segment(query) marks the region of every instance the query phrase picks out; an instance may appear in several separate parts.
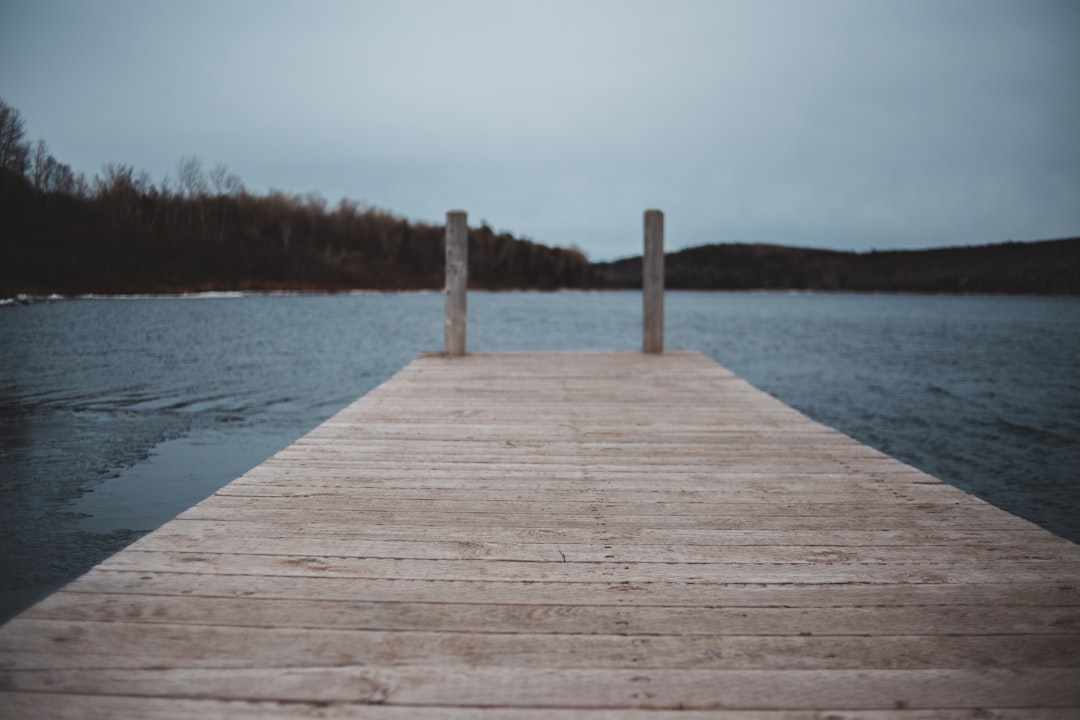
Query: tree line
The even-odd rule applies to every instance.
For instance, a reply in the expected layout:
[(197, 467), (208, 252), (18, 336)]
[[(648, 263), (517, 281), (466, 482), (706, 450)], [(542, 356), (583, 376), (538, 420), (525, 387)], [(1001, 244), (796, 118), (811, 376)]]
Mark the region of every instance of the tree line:
[[(907, 251), (890, 251), (862, 253), (753, 244), (703, 245), (665, 255), (665, 286), (672, 289), (713, 290), (797, 290), (871, 292), (1045, 294), (1080, 295), (1080, 237), (1030, 242), (1016, 242)], [(643, 262), (639, 256), (591, 266), (595, 283), (617, 288), (641, 288)]]
[[(261, 195), (249, 192), (238, 177), (221, 164), (206, 168), (194, 154), (179, 159), (174, 176), (154, 184), (149, 174), (126, 164), (110, 163), (90, 179), (54, 157), (43, 140), (29, 141), (21, 114), (0, 99), (0, 298), (20, 294), (137, 293), (235, 290), (437, 289), (444, 283), (444, 226), (416, 222), (345, 199), (330, 207), (322, 196), (274, 191)], [(667, 254), (665, 286), (674, 289), (784, 289), (905, 292), (971, 292), (1080, 294), (1080, 237), (1071, 239), (912, 251), (855, 253), (754, 244), (707, 245)], [(591, 265), (581, 251), (546, 246), (483, 226), (469, 230), (469, 287), (494, 289), (641, 288), (641, 257)]]
[[(44, 141), (30, 142), (20, 113), (0, 99), (0, 297), (21, 293), (41, 294), (174, 292), (214, 290), (302, 289), (321, 290), (441, 288), (444, 280), (444, 226), (416, 222), (345, 198), (330, 207), (322, 196), (274, 191), (260, 195), (247, 191), (240, 178), (219, 163), (207, 169), (194, 154), (179, 159), (174, 177), (154, 183), (149, 174), (123, 163), (110, 163), (91, 179), (53, 157)], [(590, 284), (590, 265), (582, 251), (547, 246), (484, 226), (469, 229), (470, 287), (495, 289), (582, 287)]]

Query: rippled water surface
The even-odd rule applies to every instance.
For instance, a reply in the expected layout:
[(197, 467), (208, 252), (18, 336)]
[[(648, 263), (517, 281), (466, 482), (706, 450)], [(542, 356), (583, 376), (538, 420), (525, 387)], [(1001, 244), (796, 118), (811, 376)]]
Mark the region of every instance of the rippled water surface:
[[(217, 489), (385, 379), (421, 351), (442, 347), (441, 293), (375, 294), (66, 300), (0, 309), (0, 589), (1, 620)], [(1073, 540), (1080, 540), (1080, 298), (1055, 298), (672, 292), (666, 298), (666, 347), (699, 349), (773, 395), (825, 423)], [(469, 349), (634, 349), (640, 346), (641, 293), (470, 293), (468, 339)]]

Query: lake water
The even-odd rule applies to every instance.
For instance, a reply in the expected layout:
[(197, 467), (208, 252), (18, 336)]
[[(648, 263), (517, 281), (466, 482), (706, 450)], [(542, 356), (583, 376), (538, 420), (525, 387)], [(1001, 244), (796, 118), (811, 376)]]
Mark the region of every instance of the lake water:
[[(0, 614), (3, 620), (225, 484), (383, 381), (421, 351), (442, 348), (442, 293), (204, 296), (188, 298), (79, 299), (0, 308)], [(669, 292), (666, 298), (666, 347), (700, 349), (757, 386), (825, 423), (1074, 541), (1080, 541), (1080, 298)], [(473, 293), (469, 297), (468, 349), (638, 349), (641, 341), (640, 292)]]

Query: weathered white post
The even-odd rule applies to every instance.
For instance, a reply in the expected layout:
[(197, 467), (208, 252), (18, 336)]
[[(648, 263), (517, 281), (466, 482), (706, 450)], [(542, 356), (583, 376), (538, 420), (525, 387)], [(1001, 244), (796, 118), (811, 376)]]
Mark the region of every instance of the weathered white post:
[(451, 356), (461, 356), (465, 354), (466, 326), (466, 303), (468, 272), (468, 236), (466, 211), (447, 211), (446, 220), (445, 247), (445, 319), (444, 328), (446, 353)]
[(643, 353), (663, 353), (663, 334), (664, 269), (663, 214), (660, 210), (647, 210), (644, 214), (644, 248), (642, 274), (643, 282)]

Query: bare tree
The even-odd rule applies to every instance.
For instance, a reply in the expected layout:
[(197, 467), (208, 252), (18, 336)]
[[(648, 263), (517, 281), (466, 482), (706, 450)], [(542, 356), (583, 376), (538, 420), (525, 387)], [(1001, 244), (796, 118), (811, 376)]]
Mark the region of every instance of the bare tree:
[(200, 161), (196, 155), (189, 155), (181, 158), (177, 164), (177, 174), (181, 193), (188, 198), (199, 198), (208, 194), (208, 184)]
[(89, 198), (91, 194), (91, 186), (84, 172), (80, 171), (74, 178), (74, 184), (73, 191), (74, 195), (80, 198), (85, 199)]
[(293, 232), (293, 214), (298, 205), (297, 199), (277, 190), (272, 190), (265, 199), (269, 217), (275, 221), (279, 229), (283, 249), (288, 251)]
[(211, 186), (216, 196), (235, 196), (243, 187), (240, 178), (236, 174), (230, 173), (224, 164), (218, 163), (209, 171), (209, 177)]
[(134, 193), (135, 185), (134, 175), (135, 171), (133, 166), (121, 163), (108, 163), (103, 167), (101, 175), (95, 177), (96, 194), (104, 196), (122, 196)]
[(34, 187), (40, 191), (44, 190), (49, 169), (49, 162), (52, 158), (48, 151), (48, 147), (44, 140), (39, 139), (33, 149), (31, 169), (31, 180)]
[(48, 182), (46, 186), (46, 192), (70, 195), (75, 194), (76, 188), (76, 177), (70, 166), (65, 163), (60, 163), (50, 156), (51, 166), (48, 176)]
[(61, 193), (72, 194), (75, 190), (75, 177), (69, 165), (60, 162), (50, 153), (44, 140), (38, 140), (33, 148), (32, 161), (30, 167), (30, 179), (35, 189), (43, 193)]
[(30, 152), (30, 145), (23, 140), (25, 133), (25, 123), (18, 111), (0, 99), (0, 169), (21, 175), (25, 174), (28, 159)]
[(134, 166), (121, 163), (108, 163), (102, 169), (102, 174), (94, 177), (95, 198), (103, 207), (108, 208), (114, 224), (119, 225), (137, 220), (139, 199)]
[(140, 170), (132, 177), (132, 185), (138, 195), (147, 196), (153, 193), (155, 189), (151, 175), (146, 170)]
[(197, 209), (198, 228), (201, 233), (205, 234), (207, 229), (207, 202), (209, 195), (209, 184), (198, 157), (193, 154), (181, 158), (177, 164), (177, 174), (181, 195), (189, 200), (193, 200)]

